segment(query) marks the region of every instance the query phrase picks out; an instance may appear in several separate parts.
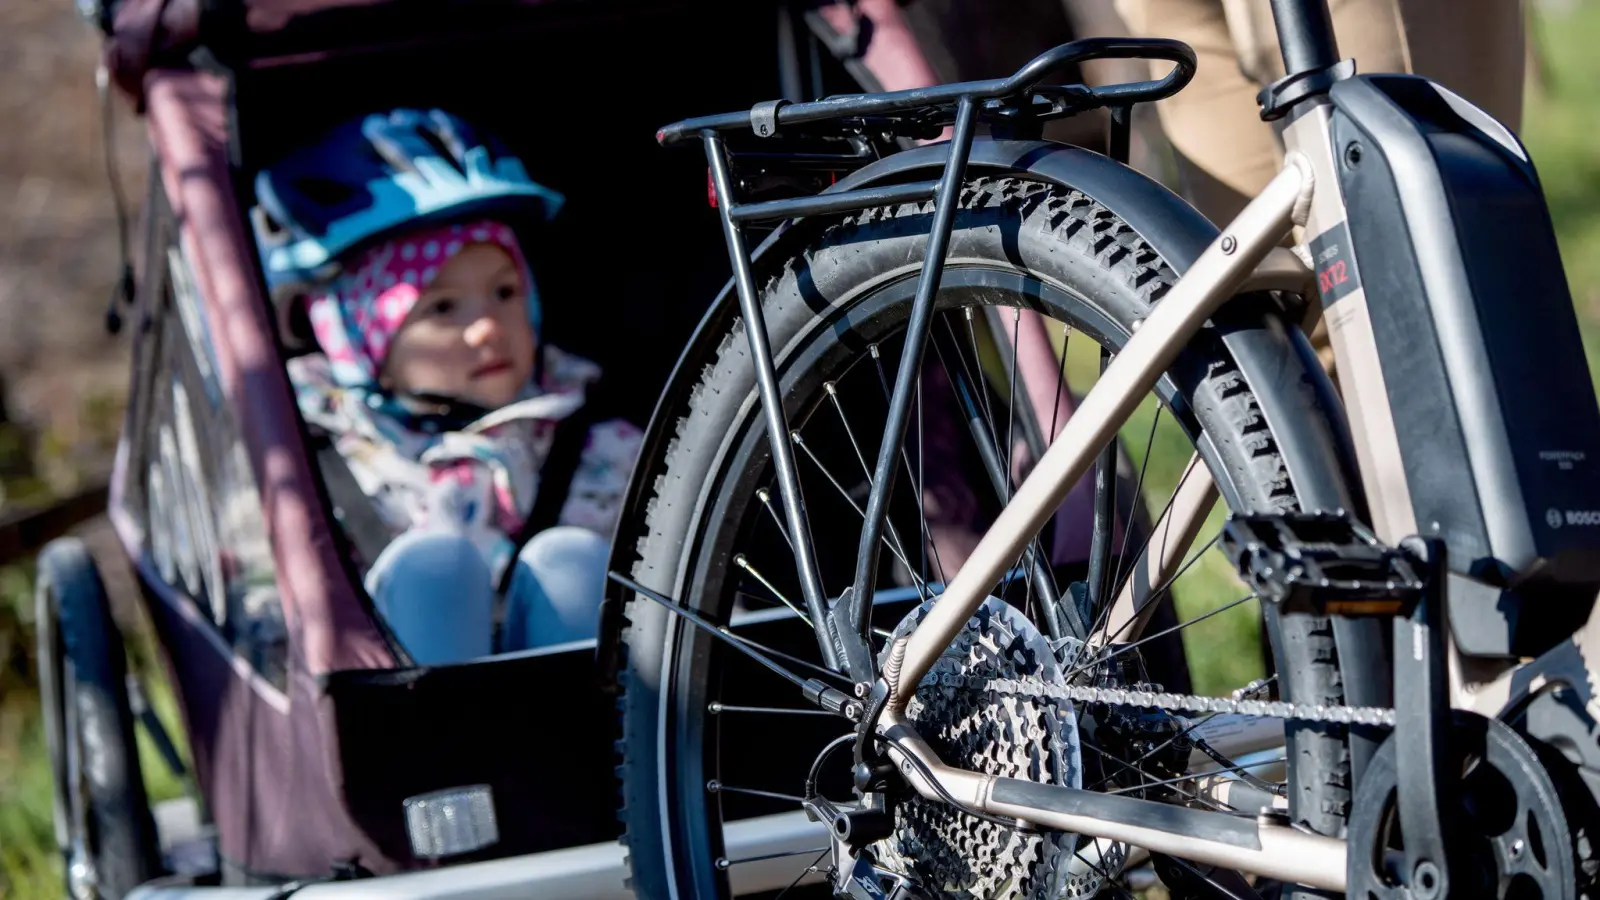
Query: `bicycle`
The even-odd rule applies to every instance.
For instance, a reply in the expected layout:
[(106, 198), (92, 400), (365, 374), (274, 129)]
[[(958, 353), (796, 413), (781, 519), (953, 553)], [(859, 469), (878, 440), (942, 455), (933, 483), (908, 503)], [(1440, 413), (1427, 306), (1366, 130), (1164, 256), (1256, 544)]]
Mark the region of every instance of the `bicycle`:
[[(1130, 107), (1178, 92), (1193, 75), (1193, 51), (1173, 40), (1086, 39), (1045, 52), (1009, 78), (791, 103), (681, 121), (656, 133), (663, 147), (701, 142), (734, 275), (659, 400), (613, 559), (608, 615), (620, 712), (622, 811), (634, 890), (648, 897), (725, 896), (743, 867), (790, 859), (840, 897), (1097, 896), (1144, 859), (1181, 896), (1247, 896), (1267, 882), (1358, 897), (1584, 896), (1600, 868), (1593, 842), (1600, 769), (1590, 616), (1600, 585), (1600, 417), (1536, 169), (1513, 133), (1442, 86), (1416, 76), (1360, 73), (1339, 57), (1323, 0), (1271, 0), (1289, 75), (1260, 93), (1263, 118), (1282, 123), (1287, 162), (1263, 193), (1222, 230), (1126, 165)], [(1216, 544), (1247, 588), (1266, 620), (1276, 673), (1227, 697), (1195, 696), (1152, 685), (1136, 651), (1175, 579)], [(974, 446), (970, 469), (994, 487), (993, 521), (960, 565), (944, 571), (930, 519), (921, 375), (926, 365), (947, 383)], [(1164, 413), (1194, 446), (1171, 498), (1138, 544), (1114, 532), (1113, 439), (1155, 393), (1151, 443)], [(817, 843), (731, 860), (721, 850), (719, 820), (751, 809), (817, 822)], [(1054, 510), (1093, 468), (1096, 514), (1087, 569), (1066, 573), (1051, 564)], [(1016, 365), (1019, 309), (1062, 322), (1056, 386), (1029, 384)], [(1149, 58), (1174, 64), (1163, 79), (1097, 88), (1046, 83), (1061, 66), (1097, 58)], [(1060, 429), (1037, 416), (1064, 393), (1073, 334), (1098, 346), (1099, 379)], [(803, 778), (724, 751), (720, 738), (740, 720), (783, 723), (762, 752), (812, 761)], [(1045, 120), (1108, 107), (1113, 131), (1105, 154), (1039, 140)], [(747, 630), (783, 620), (815, 631), (817, 660), (773, 649)], [(815, 195), (740, 202), (786, 164), (818, 178)], [(1341, 383), (1332, 387), (1301, 334), (1316, 303), (1328, 320)], [(876, 158), (877, 139), (936, 136), (952, 125), (951, 140)], [(839, 515), (862, 524), (858, 539), (809, 527)], [(1217, 538), (1198, 542), (1217, 499), (1231, 512)], [(883, 420), (879, 446), (863, 446), (851, 421)], [(754, 222), (784, 223), (751, 252), (744, 230)]]

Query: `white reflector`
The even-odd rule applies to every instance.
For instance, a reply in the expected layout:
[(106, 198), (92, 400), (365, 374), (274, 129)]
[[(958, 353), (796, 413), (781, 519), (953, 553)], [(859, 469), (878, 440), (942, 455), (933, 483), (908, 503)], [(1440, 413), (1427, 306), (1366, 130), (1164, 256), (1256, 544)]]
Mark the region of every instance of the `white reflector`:
[(488, 785), (470, 785), (436, 791), (407, 798), (403, 801), (410, 840), (414, 855), (419, 858), (438, 858), (474, 851), (495, 843), (498, 835), (491, 790)]

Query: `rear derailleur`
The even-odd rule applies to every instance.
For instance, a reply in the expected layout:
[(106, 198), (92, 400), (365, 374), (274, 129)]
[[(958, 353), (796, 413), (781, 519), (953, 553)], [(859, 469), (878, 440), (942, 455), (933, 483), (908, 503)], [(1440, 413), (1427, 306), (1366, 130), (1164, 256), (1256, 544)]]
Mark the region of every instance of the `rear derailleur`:
[(885, 792), (863, 793), (861, 804), (843, 809), (825, 798), (817, 796), (806, 799), (803, 806), (811, 819), (824, 823), (828, 829), (832, 861), (829, 873), (829, 881), (835, 897), (857, 900), (926, 900), (907, 877), (875, 865), (866, 846), (891, 836), (895, 820)]

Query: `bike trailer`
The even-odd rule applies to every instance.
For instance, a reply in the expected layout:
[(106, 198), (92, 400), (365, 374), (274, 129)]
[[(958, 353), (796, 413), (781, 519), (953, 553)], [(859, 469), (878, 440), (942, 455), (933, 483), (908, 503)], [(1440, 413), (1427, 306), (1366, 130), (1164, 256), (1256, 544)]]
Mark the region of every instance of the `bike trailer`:
[[(60, 541), (40, 557), (41, 641), (49, 646), (45, 712), (57, 768), (57, 825), (73, 895), (113, 897), (219, 887), (336, 892), (346, 882), (389, 895), (627, 896), (616, 815), (613, 702), (597, 679), (592, 641), (444, 666), (412, 666), (372, 609), (292, 395), (284, 360), (308, 349), (294, 321), (269, 305), (247, 218), (254, 172), (326, 126), (376, 108), (444, 106), (499, 133), (543, 181), (567, 196), (562, 228), (550, 239), (545, 295), (581, 298), (548, 306), (547, 323), (574, 350), (628, 375), (629, 388), (608, 401), (641, 423), (705, 305), (727, 278), (727, 255), (693, 160), (656, 151), (653, 128), (701, 107), (752, 103), (777, 91), (776, 3), (618, 0), (244, 0), (131, 0), (102, 7), (78, 4), (105, 31), (109, 78), (141, 112), (153, 155), (132, 288), (119, 314), (134, 345), (129, 404), (110, 491), (110, 517), (136, 572), (179, 703), (189, 748), (198, 844), (174, 842), (172, 808), (149, 814), (131, 733), (144, 704), (124, 686), (126, 667), (99, 577), (81, 545)], [(814, 825), (752, 820), (735, 853), (820, 840)], [(777, 889), (779, 868), (742, 866), (740, 892)], [(77, 751), (99, 741), (116, 771), (83, 771)]]

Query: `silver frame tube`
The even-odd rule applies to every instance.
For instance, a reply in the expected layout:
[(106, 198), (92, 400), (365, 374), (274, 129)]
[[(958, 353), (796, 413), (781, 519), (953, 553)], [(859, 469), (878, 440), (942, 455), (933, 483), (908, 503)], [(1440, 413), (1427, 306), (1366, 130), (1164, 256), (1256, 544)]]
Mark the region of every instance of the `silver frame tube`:
[[(1316, 888), (1343, 891), (1346, 883), (1346, 842), (1265, 821), (1255, 822), (1255, 847), (1103, 818), (996, 801), (993, 790), (999, 781), (1014, 781), (947, 766), (898, 714), (885, 712), (879, 733), (894, 740), (887, 752), (912, 787), (925, 799), (944, 802), (946, 793), (961, 805), (1045, 827), (1100, 839), (1106, 839), (1199, 862), (1233, 868)], [(1225, 813), (1198, 813), (1237, 823), (1239, 818)], [(1059, 791), (1099, 797), (1092, 792), (1060, 787)], [(1127, 801), (1161, 806), (1155, 801)]]
[(990, 528), (905, 645), (902, 664), (884, 672), (891, 692), (888, 710), (901, 712), (918, 684), (1028, 542), (1060, 505), (1068, 492), (1208, 317), (1230, 297), (1288, 232), (1298, 212), (1307, 208), (1314, 177), (1305, 156), (1295, 152), (1264, 190), (1206, 250), (1130, 338)]

